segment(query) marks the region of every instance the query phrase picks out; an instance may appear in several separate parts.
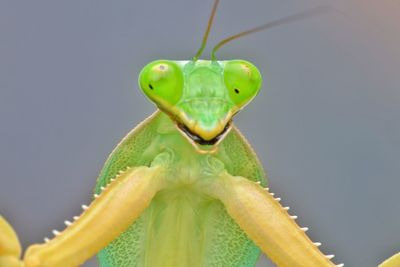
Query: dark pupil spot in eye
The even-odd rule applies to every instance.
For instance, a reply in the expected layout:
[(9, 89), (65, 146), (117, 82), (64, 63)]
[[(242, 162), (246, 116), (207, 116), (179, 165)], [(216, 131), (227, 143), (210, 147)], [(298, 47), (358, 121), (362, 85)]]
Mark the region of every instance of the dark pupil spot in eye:
[(240, 90), (239, 92), (239, 89), (235, 88), (234, 90), (236, 94), (239, 94)]
[(153, 86), (150, 84), (148, 85), (151, 90), (153, 90)]

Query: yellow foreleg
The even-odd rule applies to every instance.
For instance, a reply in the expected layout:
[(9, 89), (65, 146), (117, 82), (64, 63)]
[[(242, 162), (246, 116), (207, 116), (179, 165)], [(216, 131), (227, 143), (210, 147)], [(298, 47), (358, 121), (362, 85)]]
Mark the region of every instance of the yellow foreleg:
[(71, 223), (67, 221), (67, 228), (60, 233), (55, 231), (55, 238), (43, 244), (37, 244), (29, 247), (25, 255), (23, 262), (19, 261), (21, 250), (16, 234), (8, 223), (0, 217), (0, 267), (74, 267), (79, 266), (106, 246), (126, 229), (142, 212), (149, 204), (154, 196), (163, 186), (164, 175), (166, 166), (156, 166), (154, 167), (140, 167), (128, 169), (110, 182), (100, 195), (96, 197), (89, 207), (83, 206), (85, 211)]
[(210, 194), (222, 201), (226, 208), (228, 213), (239, 225), (243, 230), (275, 264), (280, 267), (308, 267), (315, 266), (322, 267), (336, 265), (329, 260), (334, 256), (326, 256), (317, 248), (318, 244), (312, 242), (305, 233), (306, 228), (300, 228), (292, 217), (287, 213), (287, 209), (283, 208), (279, 203), (279, 199), (275, 199), (272, 194), (258, 184), (242, 177), (235, 177), (223, 172), (215, 181), (209, 191)]
[(96, 198), (77, 220), (60, 233), (56, 233), (56, 237), (47, 243), (29, 247), (24, 258), (25, 267), (73, 267), (78, 266), (94, 255), (108, 244), (126, 229), (142, 212), (149, 204), (156, 193), (161, 189), (163, 182), (164, 167), (140, 167), (127, 170), (114, 180), (105, 188), (100, 196)]

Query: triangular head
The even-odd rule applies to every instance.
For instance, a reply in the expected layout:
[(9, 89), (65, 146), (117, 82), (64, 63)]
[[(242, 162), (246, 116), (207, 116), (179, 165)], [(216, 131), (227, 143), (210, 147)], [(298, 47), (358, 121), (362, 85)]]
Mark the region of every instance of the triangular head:
[(213, 146), (218, 144), (230, 129), (232, 117), (237, 113), (257, 95), (262, 83), (262, 78), (258, 69), (250, 62), (243, 60), (217, 61), (200, 60), (184, 61), (156, 60), (144, 67), (139, 76), (139, 84), (144, 93), (164, 112), (169, 115), (183, 135), (198, 146)]

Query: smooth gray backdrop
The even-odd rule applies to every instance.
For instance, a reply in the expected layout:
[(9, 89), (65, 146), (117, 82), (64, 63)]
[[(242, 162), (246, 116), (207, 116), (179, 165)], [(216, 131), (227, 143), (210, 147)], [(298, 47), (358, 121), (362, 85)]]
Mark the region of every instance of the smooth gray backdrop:
[[(221, 3), (210, 38), (210, 46), (228, 35), (320, 4), (329, 3), (340, 11), (242, 38), (222, 48), (218, 54), (220, 59), (244, 58), (258, 66), (264, 78), (261, 94), (234, 120), (253, 145), (269, 173), (271, 188), (299, 218), (299, 224), (310, 227), (309, 233), (312, 239), (323, 243), (322, 251), (336, 255), (335, 261), (351, 267), (373, 266), (400, 249), (400, 156), (400, 26), (400, 2), (392, 0), (286, 0), (228, 0)], [(145, 64), (156, 59), (190, 59), (199, 46), (212, 1), (178, 0), (161, 1), (49, 0), (0, 0), (0, 211), (15, 227), (24, 246), (41, 241), (46, 236), (51, 236), (51, 229), (63, 229), (63, 221), (80, 212), (80, 205), (90, 200), (96, 177), (107, 155), (125, 134), (155, 109), (138, 90), (136, 75)], [(257, 266), (273, 266), (263, 256)], [(97, 266), (93, 260), (84, 266)], [(208, 58), (209, 46), (203, 58)]]

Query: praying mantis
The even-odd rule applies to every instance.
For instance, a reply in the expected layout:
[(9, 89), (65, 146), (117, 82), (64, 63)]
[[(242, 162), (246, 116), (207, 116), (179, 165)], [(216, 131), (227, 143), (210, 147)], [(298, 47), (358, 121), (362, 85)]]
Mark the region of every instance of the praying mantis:
[[(145, 91), (145, 89), (154, 90), (158, 88), (162, 88), (166, 89), (167, 94), (170, 87), (179, 88), (176, 84), (172, 85), (166, 85), (161, 83), (159, 86), (155, 86), (151, 83), (148, 83), (149, 79), (151, 80), (152, 73), (148, 74), (150, 72), (152, 72), (148, 70), (155, 70), (157, 75), (161, 75), (161, 78), (164, 72), (171, 73), (176, 78), (172, 80), (178, 84), (182, 82), (179, 73), (183, 72), (185, 77), (188, 76), (194, 78), (188, 78), (188, 80), (192, 79), (197, 81), (197, 76), (191, 76), (183, 70), (191, 66), (187, 66), (190, 62), (159, 61), (156, 61), (147, 66), (142, 72), (141, 77), (141, 86), (150, 99), (156, 102), (159, 108), (168, 114), (170, 116), (166, 116), (160, 113), (158, 113), (151, 118), (152, 122), (158, 121), (155, 125), (159, 127), (162, 134), (166, 135), (173, 134), (172, 139), (177, 139), (178, 139), (184, 150), (188, 150), (191, 151), (189, 155), (193, 153), (193, 148), (200, 154), (199, 159), (194, 161), (202, 162), (205, 158), (204, 164), (206, 164), (206, 170), (205, 168), (206, 177), (209, 173), (213, 174), (210, 176), (218, 176), (218, 172), (222, 166), (220, 162), (225, 163), (224, 161), (217, 161), (212, 157), (207, 159), (207, 155), (212, 154), (221, 153), (219, 149), (218, 151), (215, 146), (218, 146), (224, 144), (224, 141), (228, 143), (227, 138), (232, 137), (232, 134), (236, 134), (236, 129), (228, 125), (228, 129), (225, 130), (226, 122), (219, 123), (215, 123), (216, 127), (214, 128), (217, 130), (209, 131), (204, 131), (205, 127), (201, 127), (197, 130), (195, 125), (191, 125), (191, 121), (184, 121), (185, 117), (179, 118), (179, 121), (183, 123), (183, 125), (177, 125), (177, 129), (172, 123), (168, 122), (170, 118), (179, 117), (179, 114), (182, 114), (181, 111), (172, 110), (176, 100), (172, 98), (176, 96), (173, 94), (171, 100), (171, 95), (152, 95), (151, 91)], [(246, 94), (247, 88), (251, 92), (249, 96), (245, 97), (245, 102), (240, 102), (243, 100), (239, 98), (235, 104), (232, 108), (241, 109), (255, 94), (254, 90), (255, 92), (259, 89), (261, 78), (259, 75), (258, 71), (251, 63), (244, 61), (236, 61), (218, 62), (218, 65), (214, 68), (221, 68), (214, 71), (212, 63), (213, 62), (203, 61), (196, 59), (193, 68), (194, 69), (189, 72), (194, 73), (204, 71), (204, 74), (209, 72), (205, 71), (210, 69), (213, 71), (209, 73), (222, 72), (228, 76), (228, 73), (232, 71), (235, 75), (239, 77), (241, 73), (237, 73), (242, 69), (247, 75), (251, 75), (250, 80), (254, 81), (254, 84), (244, 84), (244, 88)], [(81, 218), (76, 220), (77, 226), (81, 220), (88, 217), (92, 207), (96, 207), (96, 205), (101, 205), (95, 203), (101, 203), (103, 199), (104, 201), (109, 195), (113, 194), (114, 190), (118, 190), (116, 183), (122, 183), (126, 181), (128, 183), (131, 177), (133, 177), (142, 171), (146, 174), (147, 170), (139, 169), (135, 169), (132, 164), (130, 169), (126, 170), (125, 168), (117, 168), (121, 170), (112, 170), (112, 171), (116, 176), (119, 171), (123, 171), (114, 182), (111, 182), (106, 188), (107, 181), (103, 182), (100, 180), (96, 190), (98, 195), (95, 201), (89, 207), (89, 209), (82, 214)], [(150, 168), (156, 168), (158, 173), (160, 168), (167, 166), (172, 161), (176, 160), (176, 156), (182, 158), (182, 154), (180, 155), (173, 151), (167, 149), (158, 155), (156, 155), (154, 160), (149, 163)], [(260, 191), (260, 200), (263, 200), (263, 198), (267, 198), (272, 201), (279, 201), (276, 199), (274, 200), (270, 194), (264, 190), (262, 192), (260, 187), (266, 188), (266, 182), (260, 178), (261, 186), (256, 183), (248, 183), (244, 179), (245, 185), (250, 187), (248, 188), (256, 192)], [(304, 265), (305, 266), (325, 266), (323, 265), (313, 265), (305, 260), (301, 260), (299, 263), (295, 263), (290, 262), (290, 257), (283, 257), (290, 263), (283, 263), (278, 266), (296, 266), (296, 264), (300, 266)], [(150, 253), (147, 260), (162, 261), (162, 262), (158, 264), (168, 264), (162, 266), (169, 266), (168, 263), (172, 266), (178, 266), (165, 260), (172, 257), (159, 257), (155, 256)], [(108, 258), (107, 257), (113, 258), (113, 256), (107, 256), (107, 254), (117, 254), (111, 247), (108, 252), (104, 251), (100, 257)], [(65, 232), (64, 232), (59, 235), (56, 233), (57, 237), (49, 242), (49, 244), (56, 244), (58, 239), (60, 240)], [(234, 99), (238, 94), (235, 89), (239, 88), (231, 88), (234, 92), (228, 91), (234, 95), (229, 95), (229, 99)], [(168, 218), (161, 224), (166, 227), (174, 224), (176, 222), (169, 222)], [(319, 256), (328, 267), (330, 263), (327, 258), (323, 256), (318, 254)], [(222, 89), (226, 90), (228, 86), (230, 78), (224, 76), (225, 87)], [(183, 251), (187, 252), (180, 256), (181, 257), (187, 260), (185, 257), (189, 254), (195, 252), (191, 251)], [(124, 266), (125, 262), (121, 265), (108, 263), (101, 263), (105, 266), (109, 266), (106, 264), (110, 264), (110, 266)], [(166, 255), (170, 255), (174, 252), (167, 250), (169, 249), (164, 249), (163, 251)], [(69, 266), (69, 262), (63, 260), (60, 266)], [(219, 139), (213, 144), (214, 139), (216, 132)], [(149, 263), (148, 267), (149, 266), (161, 266), (156, 263)], [(190, 185), (193, 181), (184, 181), (185, 185)], [(221, 105), (224, 103), (219, 100), (214, 105)], [(141, 125), (142, 127), (148, 125), (150, 121), (148, 121)], [(216, 83), (212, 75), (208, 81), (214, 81), (216, 85)], [(159, 145), (164, 142), (168, 143), (168, 140), (164, 140), (156, 145)], [(209, 192), (209, 195), (218, 194), (218, 192)], [(307, 240), (303, 233), (299, 232), (302, 238), (304, 238)], [(226, 121), (230, 121), (232, 116), (228, 116)], [(172, 102), (173, 104), (169, 103), (165, 103), (165, 99)], [(114, 259), (107, 259), (102, 262), (112, 261)], [(231, 109), (233, 114), (239, 110)], [(291, 219), (288, 224), (292, 225), (294, 223)], [(71, 224), (69, 229), (73, 229), (74, 223)], [(187, 164), (188, 166), (197, 168), (191, 164)], [(132, 195), (139, 191), (136, 190), (131, 193)], [(52, 265), (49, 266), (58, 266), (56, 262)], [(255, 234), (248, 234), (254, 238)], [(204, 118), (204, 125), (207, 120), (207, 118)], [(251, 159), (255, 160), (253, 153)], [(175, 231), (181, 230), (183, 231), (181, 227)], [(73, 262), (72, 261), (71, 266), (77, 263)], [(216, 195), (215, 195), (215, 199), (220, 197)], [(186, 115), (190, 112), (186, 110)], [(191, 160), (191, 155), (187, 157)], [(273, 202), (278, 207), (278, 203)], [(216, 94), (219, 92), (210, 92)], [(115, 261), (120, 258), (116, 257)], [(158, 77), (154, 80), (158, 81)], [(200, 105), (203, 103), (195, 103)], [(167, 236), (164, 238), (172, 238)], [(114, 246), (118, 247), (118, 243)], [(81, 257), (78, 254), (77, 258)], [(243, 93), (241, 90), (239, 93)], [(201, 144), (204, 140), (204, 144)], [(237, 165), (241, 165), (239, 162)], [(242, 183), (242, 180), (238, 181)], [(222, 186), (217, 188), (223, 188)], [(165, 196), (167, 198), (171, 196)], [(247, 226), (243, 226), (244, 229)], [(130, 262), (133, 259), (129, 259)], [(175, 143), (174, 140), (171, 142)], [(101, 188), (103, 185), (104, 189)], [(220, 87), (219, 85), (215, 87)], [(86, 209), (86, 206), (83, 208)], [(236, 135), (241, 136), (239, 134)], [(115, 249), (116, 251), (119, 249)], [(250, 90), (253, 89), (254, 91)], [(156, 179), (152, 180), (155, 181)], [(186, 209), (183, 210), (187, 211)]]

